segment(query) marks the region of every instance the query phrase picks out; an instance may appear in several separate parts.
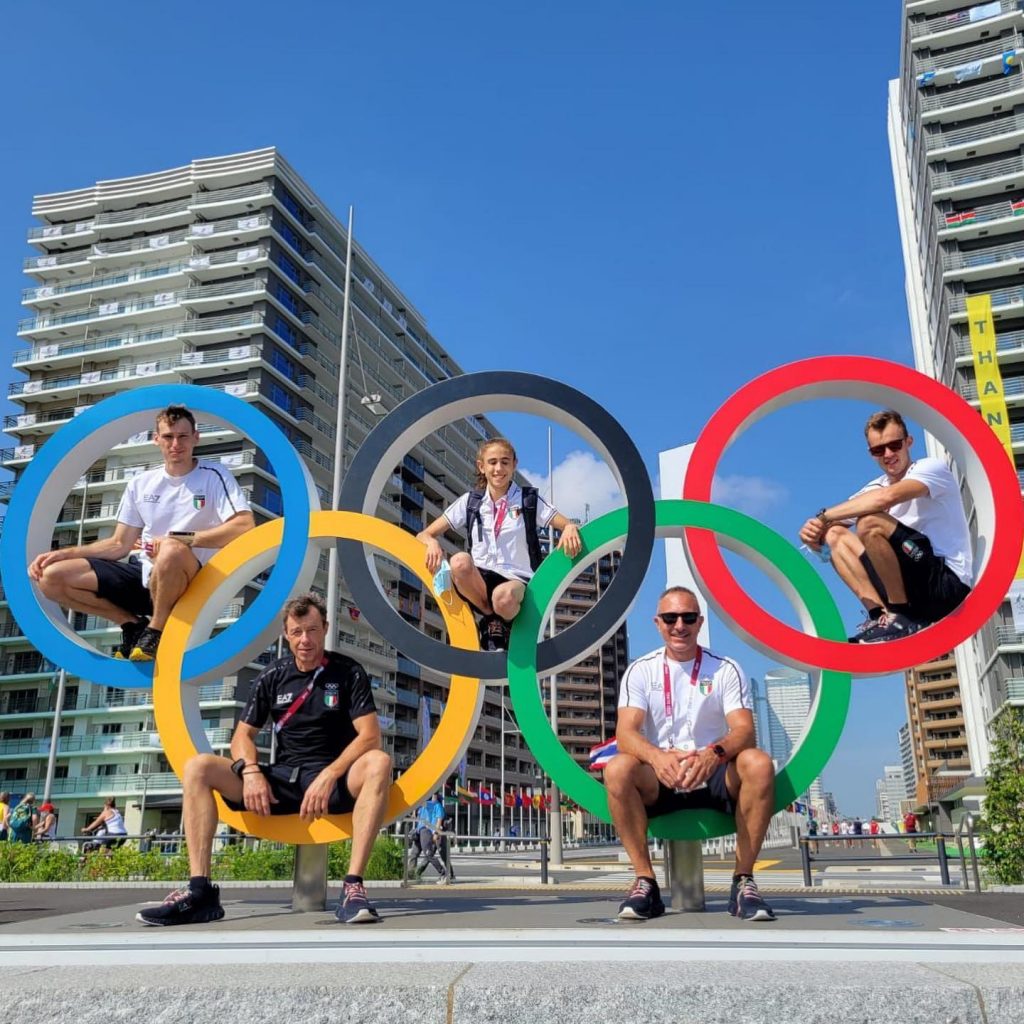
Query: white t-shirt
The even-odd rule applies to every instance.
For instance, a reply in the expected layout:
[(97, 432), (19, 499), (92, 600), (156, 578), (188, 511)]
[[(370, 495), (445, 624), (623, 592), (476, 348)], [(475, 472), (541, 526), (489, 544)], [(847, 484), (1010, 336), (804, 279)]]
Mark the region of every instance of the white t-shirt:
[[(734, 661), (703, 650), (696, 681), (691, 683), (693, 661), (677, 662), (666, 657), (664, 648), (660, 648), (632, 662), (622, 677), (618, 706), (637, 708), (646, 712), (642, 733), (650, 742), (662, 749), (700, 749), (718, 741), (729, 731), (725, 716), (736, 710), (752, 708), (748, 684), (739, 665)], [(668, 664), (672, 697), (672, 721), (667, 720), (664, 693), (664, 667)]]
[[(508, 504), (498, 537), (494, 535), (496, 503), (492, 501), (489, 492), (485, 492), (480, 507), (481, 524), (474, 522), (470, 554), (477, 568), (491, 570), (509, 579), (529, 580), (533, 574), (530, 562), (522, 504), (522, 488), (513, 481), (506, 495)], [(466, 492), (445, 510), (444, 515), (450, 525), (460, 533), (465, 533), (469, 496)], [(556, 510), (538, 494), (537, 501), (537, 528), (544, 529), (556, 514)]]
[[(944, 559), (945, 563), (965, 585), (971, 586), (973, 581), (973, 559), (969, 531), (956, 479), (947, 466), (938, 458), (926, 457), (913, 461), (903, 479), (920, 481), (928, 488), (928, 495), (891, 506), (887, 512), (903, 524), (928, 538), (936, 555)], [(853, 497), (861, 495), (873, 489), (891, 486), (891, 481), (886, 474), (867, 483)]]
[[(219, 464), (199, 460), (194, 470), (183, 476), (169, 476), (163, 466), (140, 474), (128, 482), (117, 513), (117, 521), (141, 529), (143, 546), (154, 537), (166, 536), (171, 531), (197, 531), (216, 527), (239, 512), (250, 510), (248, 502), (231, 473)], [(204, 564), (217, 552), (215, 548), (192, 547), (192, 551), (200, 564)], [(147, 584), (151, 568), (151, 559), (144, 549), (140, 553), (143, 585)]]

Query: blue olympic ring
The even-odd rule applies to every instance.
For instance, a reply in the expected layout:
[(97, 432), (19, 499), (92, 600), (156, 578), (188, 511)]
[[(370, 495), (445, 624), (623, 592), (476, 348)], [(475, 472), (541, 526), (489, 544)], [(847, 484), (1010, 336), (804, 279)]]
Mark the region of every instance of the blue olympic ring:
[(0, 546), (0, 568), (11, 611), (26, 636), (46, 658), (80, 678), (122, 688), (151, 687), (154, 664), (114, 660), (78, 640), (58, 606), (41, 598), (25, 570), (32, 558), (50, 548), (56, 515), (75, 483), (98, 458), (135, 431), (152, 427), (155, 413), (170, 404), (182, 404), (242, 433), (255, 442), (271, 463), (278, 478), (284, 506), (284, 535), (279, 555), (262, 590), (245, 613), (225, 630), (185, 654), (183, 673), (193, 684), (221, 678), (234, 670), (241, 652), (256, 655), (277, 633), (277, 616), (297, 585), (310, 582), (318, 553), (308, 545), (310, 510), (319, 505), (314, 483), (302, 459), (273, 421), (241, 399), (206, 387), (175, 384), (144, 387), (104, 399), (58, 430), (25, 469), (11, 498)]

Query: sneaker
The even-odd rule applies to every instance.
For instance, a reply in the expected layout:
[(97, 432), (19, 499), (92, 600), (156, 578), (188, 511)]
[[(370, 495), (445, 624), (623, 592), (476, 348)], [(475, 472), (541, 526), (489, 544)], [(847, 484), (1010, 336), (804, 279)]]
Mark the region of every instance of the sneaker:
[(504, 620), (497, 616), (493, 616), (489, 622), (487, 634), (488, 650), (493, 651), (503, 651), (507, 650), (510, 633), (510, 627)]
[(905, 638), (921, 630), (923, 625), (912, 620), (900, 613), (887, 613), (884, 617), (884, 623), (867, 630), (861, 635), (859, 642), (864, 644), (886, 642)]
[(117, 660), (128, 660), (132, 651), (141, 635), (148, 626), (149, 622), (148, 617), (143, 617), (137, 621), (130, 621), (121, 625), (122, 641), (114, 648), (113, 657)]
[(146, 662), (153, 661), (163, 632), (147, 625), (142, 631), (130, 653), (129, 660), (133, 662)]
[(626, 899), (619, 905), (618, 918), (624, 920), (645, 920), (660, 916), (665, 913), (665, 906), (661, 898), (657, 882), (652, 879), (637, 877)]
[(340, 922), (348, 924), (365, 923), (374, 923), (380, 920), (379, 914), (369, 901), (363, 884), (358, 882), (350, 883), (343, 883), (341, 896), (336, 913), (336, 917)]
[(449, 877), (446, 875), (440, 875), (437, 880), (435, 884), (441, 886), (445, 886), (449, 884)]
[(147, 908), (136, 914), (136, 919), (145, 925), (160, 926), (206, 923), (219, 920), (225, 916), (219, 900), (219, 886), (211, 885), (201, 893), (194, 893), (188, 886), (170, 893), (159, 907)]
[(759, 892), (757, 885), (752, 876), (738, 876), (733, 879), (728, 908), (729, 915), (745, 920), (756, 921), (776, 921), (775, 914)]
[(885, 612), (881, 616), (877, 618), (866, 617), (862, 622), (858, 624), (853, 635), (848, 638), (848, 643), (860, 643), (867, 632), (876, 629), (885, 622)]

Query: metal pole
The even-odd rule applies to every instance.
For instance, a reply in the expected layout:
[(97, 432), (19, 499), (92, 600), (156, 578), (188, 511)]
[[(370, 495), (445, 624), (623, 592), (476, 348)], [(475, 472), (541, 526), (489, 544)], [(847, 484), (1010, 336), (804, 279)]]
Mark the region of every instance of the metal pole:
[(504, 690), (498, 692), (500, 705), (499, 709), (500, 719), (500, 740), (501, 752), (500, 775), (501, 803), (499, 811), (499, 829), (501, 837), (505, 838), (505, 804), (504, 797), (506, 781), (505, 776), (505, 715)]
[[(549, 834), (551, 846), (550, 851), (552, 865), (557, 868), (563, 865), (562, 825), (560, 803), (560, 791), (552, 779), (550, 791)], [(557, 694), (557, 675), (553, 675), (549, 678), (550, 718), (553, 733), (558, 737)], [(549, 425), (548, 432), (548, 460), (550, 503), (554, 508), (554, 491), (552, 449), (552, 431)], [(549, 636), (555, 636), (555, 613), (553, 609), (549, 622)], [(549, 553), (554, 547), (554, 532), (550, 524), (548, 528), (549, 540)]]
[(294, 912), (322, 911), (326, 908), (327, 886), (328, 844), (304, 844), (296, 846), (292, 908)]
[(973, 823), (973, 815), (968, 815), (968, 821), (967, 825), (969, 849), (970, 855), (975, 892), (980, 893), (981, 889), (976, 851), (974, 838)]
[(936, 835), (937, 848), (937, 855), (940, 873), (941, 884), (944, 886), (950, 886), (950, 881), (949, 870), (947, 854), (945, 846), (945, 835), (941, 833)]
[[(66, 688), (66, 671), (62, 666), (59, 671), (49, 753), (48, 752), (47, 770), (44, 784), (43, 803), (50, 802), (55, 774), (56, 760), (60, 734), (62, 712)], [(84, 532), (84, 521), (87, 513), (88, 473), (87, 469), (84, 480), (83, 493), (77, 538), (77, 546), (82, 547)], [(73, 628), (74, 612), (69, 609), (67, 613), (68, 626)]]
[(800, 843), (802, 867), (803, 871), (804, 885), (808, 887), (812, 886), (811, 866), (810, 865), (811, 858), (809, 848), (809, 844), (805, 842)]
[(705, 910), (704, 880), (701, 842), (694, 840), (673, 840), (664, 842), (666, 879), (672, 899), (672, 904), (683, 911), (701, 912)]
[[(350, 204), (349, 209), (345, 267), (342, 330), (340, 346), (337, 408), (331, 509), (336, 511), (339, 507), (342, 478), (344, 474), (345, 420), (347, 380), (347, 355), (350, 309), (350, 292), (353, 232), (353, 208)], [(330, 633), (327, 647), (332, 650), (336, 648), (340, 625), (338, 589), (339, 585), (337, 544), (331, 544), (328, 551), (327, 613)]]
[(140, 804), (140, 820), (139, 829), (140, 835), (144, 830), (144, 818), (146, 807), (148, 787), (149, 774), (144, 774), (142, 777), (143, 786)]

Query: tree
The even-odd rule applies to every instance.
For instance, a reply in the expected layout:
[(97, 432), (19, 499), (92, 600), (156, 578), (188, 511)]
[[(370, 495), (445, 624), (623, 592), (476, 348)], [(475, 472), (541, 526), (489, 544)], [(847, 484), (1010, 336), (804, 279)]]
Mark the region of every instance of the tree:
[(1024, 882), (1024, 709), (1010, 706), (994, 722), (994, 747), (987, 773), (987, 794), (984, 807), (984, 816), (990, 831), (986, 839), (985, 859), (995, 880), (1004, 884), (1019, 884)]

